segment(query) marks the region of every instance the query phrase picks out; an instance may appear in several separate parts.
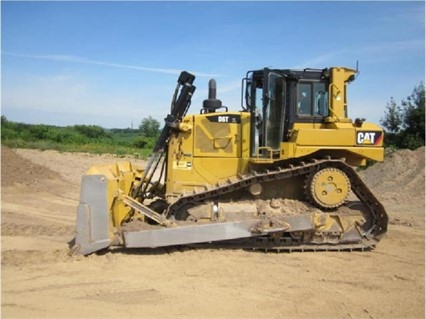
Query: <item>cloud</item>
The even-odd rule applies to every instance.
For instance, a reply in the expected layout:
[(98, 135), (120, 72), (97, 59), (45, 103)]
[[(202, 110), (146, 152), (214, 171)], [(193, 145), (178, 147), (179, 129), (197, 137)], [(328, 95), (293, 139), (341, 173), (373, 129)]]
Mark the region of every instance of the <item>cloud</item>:
[[(362, 61), (368, 61), (374, 59), (375, 62), (378, 59), (383, 62), (386, 58), (399, 53), (424, 52), (424, 46), (425, 44), (424, 39), (408, 39), (410, 40), (390, 41), (385, 41), (362, 45), (326, 52), (316, 55), (299, 65), (291, 67), (295, 69), (301, 69), (310, 67), (313, 68), (317, 67), (320, 68), (327, 66), (336, 65), (336, 61), (340, 63), (342, 61), (346, 62), (353, 57)], [(355, 60), (354, 58), (353, 64), (355, 64)]]
[(344, 53), (344, 50), (335, 50), (337, 51), (332, 51), (321, 54), (311, 58), (303, 63), (299, 65), (291, 67), (291, 69), (295, 69), (314, 68), (322, 68), (326, 66), (330, 65), (330, 62), (336, 60), (336, 57)]
[[(169, 111), (174, 86), (165, 90), (170, 90), (170, 96), (164, 93), (164, 85), (145, 86), (144, 90), (132, 91), (132, 87), (120, 86), (109, 87), (106, 82), (77, 73), (69, 69), (64, 69), (60, 73), (45, 75), (25, 73), (8, 73), (3, 76), (1, 103), (3, 115), (13, 114), (29, 123), (34, 121), (60, 125), (69, 125), (92, 122), (109, 127), (126, 127), (133, 120), (136, 124), (143, 118), (149, 115), (161, 121)], [(94, 60), (71, 55), (43, 55), (21, 54), (5, 51), (1, 51), (2, 55), (16, 58), (96, 65), (112, 68), (119, 68), (147, 72), (154, 72), (178, 76), (182, 70), (162, 68), (153, 68)], [(212, 74), (188, 71), (199, 77), (214, 77), (218, 74)]]
[(355, 51), (360, 53), (367, 54), (380, 54), (382, 55), (387, 52), (394, 53), (400, 51), (424, 50), (424, 46), (425, 44), (424, 40), (418, 39), (414, 39), (412, 40), (405, 40), (397, 41), (381, 42), (366, 46), (361, 47)]
[[(179, 75), (182, 71), (178, 69), (158, 68), (144, 67), (140, 66), (109, 62), (94, 60), (83, 57), (67, 55), (44, 55), (22, 54), (15, 53), (6, 51), (1, 51), (2, 55), (21, 58), (37, 59), (53, 61), (58, 62), (70, 62), (75, 63), (96, 65), (117, 68), (129, 69), (134, 70), (148, 72), (164, 73), (165, 74)], [(193, 74), (200, 77), (208, 77), (219, 76), (216, 74), (205, 73), (194, 71), (187, 71)]]

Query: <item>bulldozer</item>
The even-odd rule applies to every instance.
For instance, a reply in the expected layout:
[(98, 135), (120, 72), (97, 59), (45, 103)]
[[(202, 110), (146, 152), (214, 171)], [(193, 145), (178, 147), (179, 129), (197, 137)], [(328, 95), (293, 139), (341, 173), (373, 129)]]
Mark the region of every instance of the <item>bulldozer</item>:
[(353, 121), (348, 116), (347, 87), (358, 75), (358, 70), (344, 67), (329, 67), (322, 69), (263, 69), (248, 71), (242, 80), (241, 91), (241, 111), (229, 111), (217, 97), (216, 81), (212, 78), (208, 84), (208, 94), (198, 113), (187, 114), (196, 88), (194, 74), (184, 71), (180, 74), (172, 99), (170, 111), (145, 167), (140, 167), (128, 161), (92, 166), (82, 178), (80, 200), (77, 208), (75, 240), (69, 254), (90, 254), (101, 250), (131, 248), (146, 249), (175, 246), (206, 247), (285, 251), (332, 251), (367, 250), (375, 248), (387, 231), (388, 217), (383, 206), (358, 175), (357, 169), (371, 162), (384, 160), (383, 131), (380, 126), (358, 118)]

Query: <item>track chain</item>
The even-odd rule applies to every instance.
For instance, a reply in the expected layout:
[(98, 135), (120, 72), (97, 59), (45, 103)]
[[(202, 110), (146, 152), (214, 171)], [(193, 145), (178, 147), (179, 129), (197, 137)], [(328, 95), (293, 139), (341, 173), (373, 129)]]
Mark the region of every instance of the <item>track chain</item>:
[(307, 252), (309, 251), (314, 252), (331, 251), (340, 252), (344, 251), (348, 252), (357, 251), (367, 251), (375, 248), (379, 241), (374, 239), (365, 239), (362, 243), (350, 244), (297, 244), (289, 238), (280, 238), (272, 240), (270, 237), (258, 237), (254, 239), (251, 238), (226, 242), (218, 242), (206, 244), (196, 244), (184, 245), (186, 246), (196, 248), (207, 248), (211, 249), (211, 247), (225, 249), (239, 249), (260, 251), (269, 252)]
[[(287, 238), (280, 239), (272, 241), (270, 237), (259, 237), (255, 239), (246, 240), (237, 244), (239, 248), (256, 249), (291, 251), (301, 251), (310, 250), (318, 251), (331, 250), (335, 251), (348, 250), (363, 250), (374, 247), (380, 240), (387, 230), (388, 217), (383, 206), (361, 179), (351, 166), (345, 163), (343, 159), (337, 159), (328, 158), (324, 159), (315, 159), (309, 162), (299, 162), (298, 164), (281, 167), (278, 166), (273, 169), (267, 169), (261, 172), (255, 171), (243, 175), (239, 175), (213, 187), (204, 191), (196, 192), (185, 194), (169, 207), (167, 214), (172, 215), (186, 204), (200, 203), (206, 200), (218, 199), (220, 195), (226, 194), (249, 186), (256, 183), (261, 183), (285, 179), (296, 176), (307, 175), (325, 168), (332, 167), (337, 168), (345, 172), (351, 183), (351, 189), (361, 202), (365, 204), (370, 210), (373, 219), (372, 226), (367, 232), (363, 234), (363, 239), (362, 243), (352, 244), (341, 243), (337, 244), (326, 244), (304, 243), (295, 245), (294, 241), (289, 243)], [(236, 242), (224, 244), (229, 247), (234, 245)]]

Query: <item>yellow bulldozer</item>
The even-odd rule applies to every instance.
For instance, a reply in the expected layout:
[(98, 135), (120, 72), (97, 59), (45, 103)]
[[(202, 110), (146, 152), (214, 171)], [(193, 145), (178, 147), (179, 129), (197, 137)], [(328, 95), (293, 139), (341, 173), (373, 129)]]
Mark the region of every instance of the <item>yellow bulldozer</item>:
[(170, 112), (146, 166), (142, 168), (127, 162), (93, 166), (82, 178), (80, 202), (77, 209), (76, 236), (70, 254), (88, 254), (104, 249), (117, 247), (138, 248), (151, 248), (184, 245), (287, 251), (361, 250), (374, 248), (387, 231), (388, 218), (383, 206), (359, 177), (355, 169), (366, 165), (368, 161), (384, 161), (383, 133), (379, 126), (358, 118), (353, 121), (348, 118), (347, 87), (356, 77), (359, 71), (343, 67), (331, 67), (323, 69), (265, 69), (249, 71), (242, 81), (241, 111), (229, 111), (216, 96), (216, 81), (212, 78), (208, 84), (208, 97), (204, 101), (199, 113), (187, 115), (195, 89), (195, 76), (185, 71), (180, 74), (172, 100)]

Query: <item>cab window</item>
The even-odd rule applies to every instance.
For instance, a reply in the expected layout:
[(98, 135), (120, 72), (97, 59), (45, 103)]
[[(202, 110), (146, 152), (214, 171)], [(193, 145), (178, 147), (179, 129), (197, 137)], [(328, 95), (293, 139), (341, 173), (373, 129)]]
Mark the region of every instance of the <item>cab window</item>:
[(323, 117), (328, 116), (329, 111), (328, 106), (328, 92), (326, 87), (326, 83), (318, 82), (314, 82), (304, 83), (302, 82), (298, 84), (297, 105), (297, 112), (298, 116), (305, 117)]
[(312, 112), (312, 87), (311, 83), (300, 83), (298, 86), (298, 94), (297, 111), (298, 115), (305, 116), (310, 116)]
[(326, 87), (325, 83), (314, 83), (314, 116), (329, 116), (328, 99), (328, 91)]

